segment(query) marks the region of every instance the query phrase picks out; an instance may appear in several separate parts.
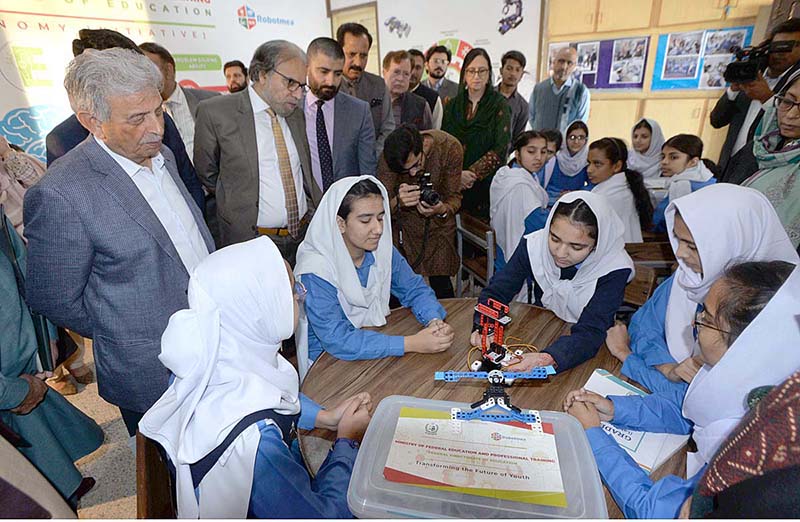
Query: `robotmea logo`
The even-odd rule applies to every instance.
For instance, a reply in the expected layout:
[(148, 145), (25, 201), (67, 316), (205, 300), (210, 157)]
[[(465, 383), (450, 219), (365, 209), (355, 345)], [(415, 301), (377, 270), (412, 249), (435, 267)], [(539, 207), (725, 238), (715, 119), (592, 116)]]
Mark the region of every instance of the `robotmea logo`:
[(245, 4), (237, 8), (237, 15), (239, 23), (241, 26), (248, 30), (252, 29), (258, 24), (274, 25), (293, 26), (295, 25), (295, 20), (290, 18), (285, 18), (277, 16), (264, 16), (257, 13), (255, 11), (251, 6)]

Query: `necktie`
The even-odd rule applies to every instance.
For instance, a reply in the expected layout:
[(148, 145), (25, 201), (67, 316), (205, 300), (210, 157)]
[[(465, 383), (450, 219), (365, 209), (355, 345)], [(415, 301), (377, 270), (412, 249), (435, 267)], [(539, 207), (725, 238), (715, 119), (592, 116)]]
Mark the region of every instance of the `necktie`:
[(327, 131), (322, 107), (325, 102), (322, 100), (317, 100), (316, 127), (318, 156), (319, 160), (323, 185), (323, 192), (327, 190), (330, 185), (334, 182), (333, 165), (332, 155), (330, 145), (328, 139)]
[(287, 210), (288, 230), (292, 237), (297, 237), (300, 221), (296, 190), (290, 162), (288, 150), (280, 124), (274, 111), (270, 108), (266, 110), (271, 119), (271, 125), (276, 147), (282, 184), (284, 189), (286, 210)]

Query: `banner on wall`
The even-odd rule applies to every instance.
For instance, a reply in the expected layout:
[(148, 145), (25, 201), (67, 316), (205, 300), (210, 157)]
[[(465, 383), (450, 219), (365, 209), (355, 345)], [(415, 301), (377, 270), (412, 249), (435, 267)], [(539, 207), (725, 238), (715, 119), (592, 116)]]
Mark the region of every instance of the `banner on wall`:
[(577, 50), (578, 62), (573, 76), (591, 89), (639, 89), (643, 87), (649, 40), (648, 36), (593, 41), (573, 42), (558, 42), (549, 44), (548, 51), (549, 62), (548, 69), (552, 71), (552, 65), (558, 51), (566, 47), (572, 47)]
[(138, 44), (148, 41), (157, 42), (170, 50), (176, 61), (176, 75), (181, 85), (225, 91), (222, 64), (235, 58), (248, 64), (256, 47), (267, 40), (286, 39), (304, 48), (315, 36), (331, 34), (324, 0), (272, 0), (268, 2), (253, 0), (32, 0), (0, 3), (0, 110), (0, 131), (8, 140), (41, 159), (45, 158), (44, 138), (51, 129), (71, 114), (63, 83), (64, 69), (72, 58), (71, 43), (81, 28), (109, 28), (124, 34)]
[(445, 45), (452, 51), (453, 59), (445, 77), (458, 83), (463, 59), (473, 47), (485, 48), (491, 57), (495, 84), (499, 83), (500, 60), (505, 51), (514, 50), (522, 52), (527, 60), (526, 71), (518, 87), (519, 93), (527, 99), (530, 95), (536, 82), (538, 64), (541, 6), (541, 0), (440, 0), (436, 2), (377, 0), (379, 28), (382, 55), (395, 50), (416, 48), (424, 52), (433, 44)]
[(727, 87), (722, 74), (734, 57), (731, 51), (732, 47), (745, 47), (751, 44), (754, 26), (744, 26), (731, 28), (663, 34), (659, 36), (658, 45), (651, 87), (652, 90), (685, 89), (721, 89)]

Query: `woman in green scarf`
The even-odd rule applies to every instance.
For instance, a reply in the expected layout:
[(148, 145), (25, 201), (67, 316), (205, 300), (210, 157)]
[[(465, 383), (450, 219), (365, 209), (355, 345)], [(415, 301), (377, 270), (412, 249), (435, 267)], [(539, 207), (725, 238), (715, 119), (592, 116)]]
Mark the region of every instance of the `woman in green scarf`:
[(505, 98), (494, 90), (490, 57), (483, 48), (473, 48), (465, 58), (462, 66), (458, 95), (446, 104), (442, 124), (442, 130), (456, 137), (464, 148), (463, 168), (461, 185), (463, 196), (462, 209), (488, 223), (489, 217), (489, 188), (495, 171), (505, 163), (510, 137), (511, 110)]
[(796, 248), (800, 243), (800, 182), (797, 178), (800, 170), (800, 80), (800, 73), (787, 82), (786, 86), (773, 98), (775, 106), (767, 108), (756, 133), (757, 137), (754, 144), (754, 152), (759, 168), (758, 172), (746, 180), (743, 185), (759, 190), (769, 199), (776, 211), (790, 239)]

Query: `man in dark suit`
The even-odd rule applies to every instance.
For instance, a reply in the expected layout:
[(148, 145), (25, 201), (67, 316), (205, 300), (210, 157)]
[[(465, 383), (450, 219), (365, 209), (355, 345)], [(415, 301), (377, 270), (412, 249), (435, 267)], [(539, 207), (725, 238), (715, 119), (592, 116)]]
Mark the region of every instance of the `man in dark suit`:
[(378, 76), (366, 71), (368, 55), (373, 41), (372, 37), (368, 31), (363, 25), (356, 23), (346, 23), (337, 28), (336, 41), (342, 46), (345, 56), (342, 84), (342, 91), (350, 95), (365, 101), (370, 105), (376, 137), (376, 157), (382, 152), (384, 139), (393, 131), (396, 126), (392, 113), (390, 96), (383, 80)]
[(325, 191), (335, 180), (354, 175), (374, 175), (377, 167), (374, 130), (369, 105), (363, 101), (339, 91), (344, 63), (344, 53), (337, 41), (326, 37), (319, 37), (311, 42), (307, 50), (308, 62), (308, 83), (310, 92), (306, 93), (303, 105), (313, 178), (315, 183)]
[(120, 408), (128, 433), (133, 436), (140, 418), (168, 387), (169, 371), (159, 362), (161, 336), (172, 313), (188, 307), (187, 292), (190, 272), (214, 249), (213, 241), (196, 205), (180, 180), (172, 151), (162, 145), (163, 125), (161, 98), (161, 74), (147, 58), (130, 50), (116, 48), (80, 54), (68, 66), (64, 81), (78, 120), (92, 135), (53, 164), (44, 178), (26, 192), (24, 206), (25, 230), (28, 243), (26, 298), (30, 307), (55, 323), (93, 340), (99, 392), (104, 399)]
[(421, 79), (424, 71), (424, 56), (422, 52), (416, 49), (408, 49), (411, 62), (411, 73), (409, 87), (409, 92), (413, 93), (424, 98), (428, 104), (432, 114), (433, 129), (440, 130), (443, 114), (443, 106), (442, 101), (437, 92), (422, 83)]
[(390, 93), (392, 103), (393, 117), (398, 124), (412, 124), (419, 130), (429, 130), (433, 128), (431, 111), (425, 99), (409, 91), (411, 71), (411, 62), (409, 53), (403, 50), (386, 53), (383, 62), (383, 76)]
[(242, 242), (264, 234), (271, 237), (285, 258), (293, 265), (297, 247), (302, 240), (309, 220), (322, 195), (321, 189), (313, 179), (302, 102), (306, 85), (307, 61), (306, 54), (294, 44), (283, 40), (274, 40), (260, 45), (255, 52), (249, 68), (251, 84), (247, 90), (207, 100), (200, 104), (196, 125), (195, 146), (195, 166), (205, 186), (216, 193), (221, 246)]
[(440, 45), (434, 45), (427, 50), (425, 54), (428, 77), (425, 82), (427, 86), (434, 90), (438, 93), (444, 105), (458, 94), (458, 84), (446, 78), (446, 73), (452, 58), (452, 52), (446, 46)]
[[(175, 156), (177, 168), (182, 181), (198, 206), (203, 212), (205, 208), (205, 196), (200, 182), (186, 150), (175, 123), (168, 115), (164, 115), (164, 129), (163, 144), (169, 148)], [(54, 128), (46, 137), (47, 162), (48, 166), (82, 142), (89, 136), (89, 131), (81, 125), (74, 114)], [(72, 41), (73, 56), (77, 56), (87, 49), (101, 50), (116, 47), (133, 50), (138, 53), (142, 52), (134, 42), (118, 32), (106, 29), (93, 30), (89, 29), (80, 29), (79, 38)]]

